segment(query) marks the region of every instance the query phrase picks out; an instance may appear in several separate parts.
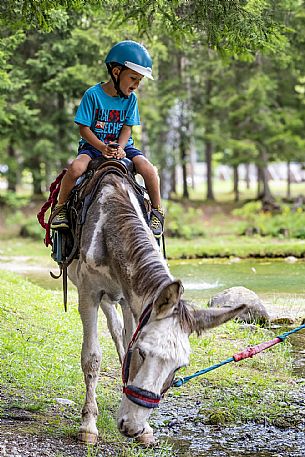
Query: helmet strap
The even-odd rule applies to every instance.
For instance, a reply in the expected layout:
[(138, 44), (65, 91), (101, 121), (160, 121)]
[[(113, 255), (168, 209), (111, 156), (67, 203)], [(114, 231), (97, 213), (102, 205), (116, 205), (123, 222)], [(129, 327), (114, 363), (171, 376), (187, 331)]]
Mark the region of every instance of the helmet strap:
[(118, 96), (125, 99), (128, 99), (128, 95), (127, 97), (121, 90), (120, 85), (120, 76), (121, 72), (125, 69), (123, 65), (118, 76), (116, 80), (115, 76), (113, 74), (112, 69), (114, 68), (110, 65), (112, 64), (107, 63), (107, 68), (109, 73), (111, 77), (116, 91)]

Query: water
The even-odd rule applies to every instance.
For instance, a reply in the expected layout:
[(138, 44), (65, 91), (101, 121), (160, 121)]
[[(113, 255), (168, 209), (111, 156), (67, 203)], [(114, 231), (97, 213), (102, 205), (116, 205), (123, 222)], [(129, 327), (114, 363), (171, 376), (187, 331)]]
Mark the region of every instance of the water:
[(302, 259), (294, 263), (288, 263), (283, 259), (278, 260), (265, 261), (259, 260), (243, 260), (237, 261), (231, 260), (196, 260), (171, 261), (170, 264), (171, 271), (175, 277), (182, 279), (187, 296), (192, 299), (207, 299), (224, 289), (235, 286), (244, 286), (254, 291), (262, 297), (272, 297), (282, 295), (296, 295), (305, 299), (305, 263)]

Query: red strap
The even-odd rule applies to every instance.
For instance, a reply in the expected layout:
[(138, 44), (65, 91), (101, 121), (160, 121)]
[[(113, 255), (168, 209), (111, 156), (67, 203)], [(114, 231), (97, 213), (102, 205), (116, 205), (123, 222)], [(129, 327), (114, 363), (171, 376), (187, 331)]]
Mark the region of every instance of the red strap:
[(160, 403), (160, 396), (157, 396), (156, 394), (156, 398), (152, 398), (146, 395), (145, 394), (146, 393), (150, 394), (150, 392), (142, 391), (145, 393), (143, 394), (141, 394), (142, 389), (139, 389), (138, 393), (135, 389), (136, 388), (130, 389), (130, 387), (128, 386), (124, 386), (123, 389), (123, 393), (125, 393), (128, 397), (132, 397), (140, 400), (146, 403), (151, 404), (156, 404), (156, 405)]
[(38, 214), (37, 213), (37, 218), (41, 226), (45, 229), (46, 233), (44, 242), (46, 246), (52, 245), (52, 242), (50, 232), (50, 225), (49, 221), (45, 223), (45, 214), (49, 208), (53, 209), (57, 202), (57, 197), (59, 192), (62, 179), (67, 171), (65, 168), (57, 177), (54, 182), (50, 185), (49, 192), (49, 197), (48, 199), (41, 208)]

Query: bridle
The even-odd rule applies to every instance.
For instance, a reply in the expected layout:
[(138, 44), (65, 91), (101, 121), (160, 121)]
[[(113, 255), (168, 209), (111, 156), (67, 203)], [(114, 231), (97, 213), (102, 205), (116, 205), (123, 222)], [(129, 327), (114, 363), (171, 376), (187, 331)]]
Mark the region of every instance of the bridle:
[(151, 303), (145, 308), (140, 317), (138, 325), (131, 339), (123, 362), (122, 369), (123, 392), (129, 400), (138, 405), (147, 408), (154, 408), (158, 407), (160, 401), (165, 392), (170, 388), (173, 382), (176, 369), (169, 378), (170, 381), (165, 383), (160, 395), (155, 393), (127, 383), (129, 378), (129, 370), (134, 349), (134, 345), (138, 339), (143, 328), (147, 323), (151, 315), (153, 304)]

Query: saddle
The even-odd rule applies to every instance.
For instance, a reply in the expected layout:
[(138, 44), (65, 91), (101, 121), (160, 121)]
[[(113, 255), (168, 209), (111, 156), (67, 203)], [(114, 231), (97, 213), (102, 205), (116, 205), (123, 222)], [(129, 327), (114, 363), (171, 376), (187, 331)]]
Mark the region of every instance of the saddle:
[[(59, 234), (66, 239), (59, 259), (58, 256), (58, 246), (53, 246), (52, 258), (59, 263), (64, 262), (67, 266), (71, 263), (73, 259), (78, 258), (79, 252), (79, 243), (83, 226), (86, 220), (88, 210), (94, 198), (100, 183), (108, 174), (113, 174), (122, 177), (127, 180), (132, 187), (138, 200), (147, 224), (149, 220), (148, 216), (151, 208), (149, 200), (145, 196), (147, 190), (136, 182), (133, 164), (129, 159), (115, 160), (117, 159), (106, 159), (102, 157), (90, 162), (88, 169), (85, 174), (80, 177), (71, 193), (70, 197), (67, 203), (67, 210), (70, 229), (60, 229), (53, 232), (53, 242)], [(52, 216), (57, 213), (55, 209)]]
[[(52, 251), (51, 256), (58, 264), (60, 271), (58, 275), (50, 272), (51, 275), (55, 280), (63, 276), (63, 284), (64, 302), (65, 310), (67, 310), (67, 268), (74, 259), (78, 258), (79, 254), (79, 245), (83, 226), (86, 220), (87, 213), (98, 189), (100, 182), (108, 175), (113, 174), (121, 177), (127, 180), (132, 187), (139, 202), (144, 217), (148, 225), (149, 222), (149, 214), (151, 210), (151, 205), (146, 193), (146, 189), (137, 183), (135, 179), (135, 171), (132, 161), (126, 158), (119, 160), (100, 157), (91, 161), (86, 172), (80, 177), (72, 191), (69, 199), (67, 203), (67, 210), (69, 221), (69, 229), (63, 229), (53, 230), (51, 235), (49, 232), (50, 220), (55, 215), (58, 210), (53, 211), (47, 224), (44, 222), (43, 217), (46, 210), (47, 203), (50, 202), (48, 207), (55, 207), (57, 195), (50, 194), (49, 200), (43, 206), (38, 216), (38, 220), (46, 230), (46, 234), (45, 245), (52, 244)], [(56, 184), (56, 190), (58, 195), (60, 183), (64, 173), (62, 173), (53, 184)]]

